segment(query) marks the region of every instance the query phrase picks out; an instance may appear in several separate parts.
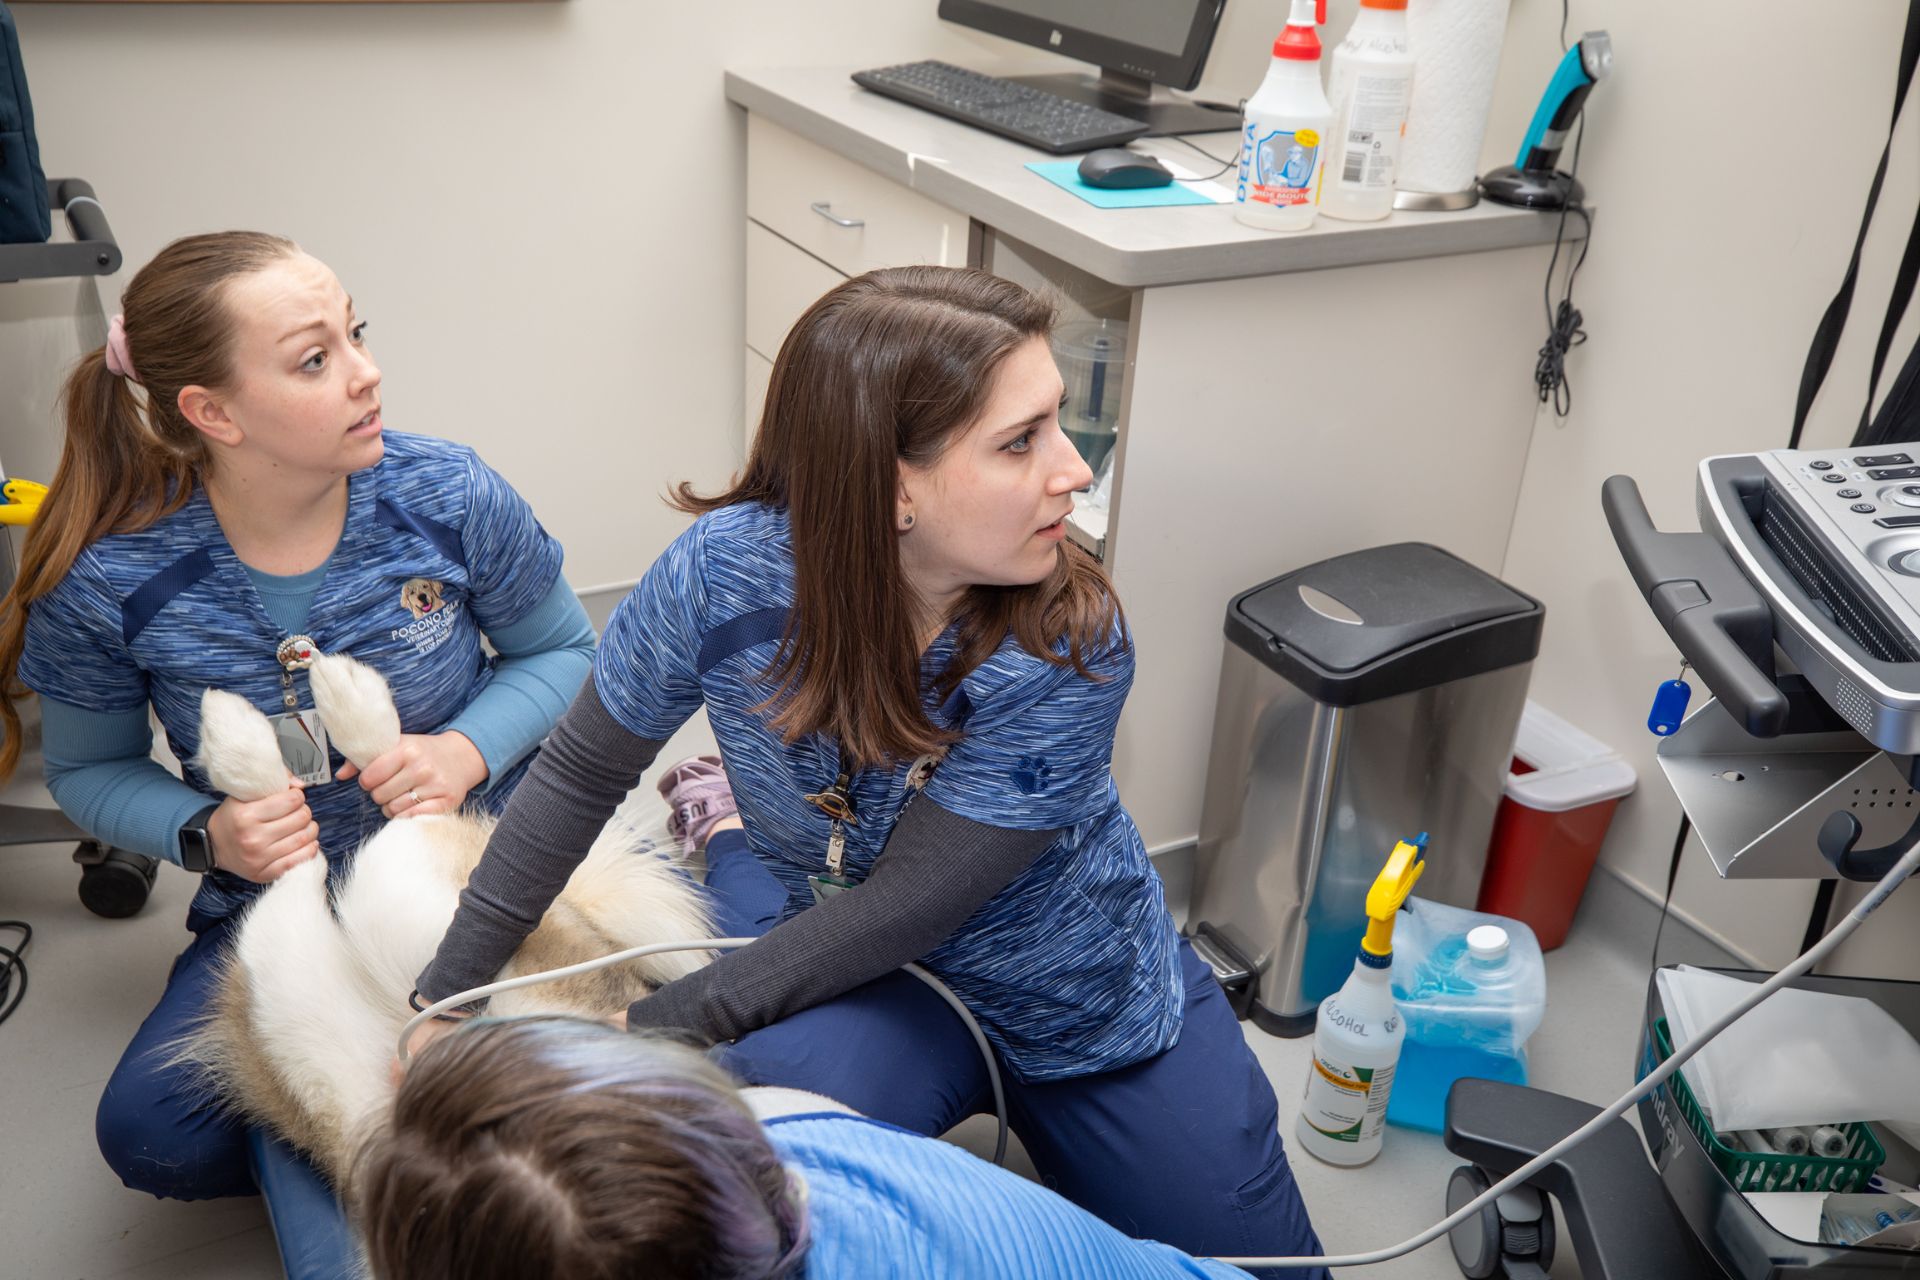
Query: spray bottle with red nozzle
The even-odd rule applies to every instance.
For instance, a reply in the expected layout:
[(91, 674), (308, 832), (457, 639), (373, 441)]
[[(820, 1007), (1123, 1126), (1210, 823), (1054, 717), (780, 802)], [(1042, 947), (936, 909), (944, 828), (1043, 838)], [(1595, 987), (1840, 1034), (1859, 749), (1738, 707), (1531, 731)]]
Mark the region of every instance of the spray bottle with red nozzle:
[(1320, 79), (1321, 44), (1315, 28), (1326, 20), (1325, 0), (1293, 0), (1289, 22), (1273, 46), (1273, 58), (1263, 83), (1245, 106), (1235, 216), (1247, 225), (1274, 230), (1299, 230), (1310, 226), (1314, 216), (1332, 112)]

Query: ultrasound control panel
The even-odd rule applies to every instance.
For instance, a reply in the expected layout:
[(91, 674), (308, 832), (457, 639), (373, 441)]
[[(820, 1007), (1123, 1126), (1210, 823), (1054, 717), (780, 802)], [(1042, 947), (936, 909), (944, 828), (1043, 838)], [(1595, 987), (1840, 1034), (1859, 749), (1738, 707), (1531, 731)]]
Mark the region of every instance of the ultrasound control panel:
[(1799, 510), (1838, 552), (1887, 604), (1895, 604), (1895, 611), (1920, 623), (1920, 442), (1861, 449), (1779, 450), (1760, 455), (1780, 494)]

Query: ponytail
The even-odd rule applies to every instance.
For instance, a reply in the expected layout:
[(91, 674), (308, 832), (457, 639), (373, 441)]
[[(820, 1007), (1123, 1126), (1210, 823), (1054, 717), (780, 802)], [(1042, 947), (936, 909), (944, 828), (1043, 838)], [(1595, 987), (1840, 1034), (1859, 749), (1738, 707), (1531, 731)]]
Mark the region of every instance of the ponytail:
[(88, 545), (108, 534), (140, 529), (183, 505), (192, 490), (195, 468), (185, 457), (160, 449), (145, 429), (129, 380), (107, 371), (104, 348), (85, 355), (67, 379), (60, 397), (67, 430), (62, 455), (46, 496), (27, 534), (16, 581), (0, 603), (0, 706), (0, 781), (11, 776), (20, 758), (22, 726), (16, 703), (29, 693), (18, 682), (29, 605), (55, 589)]
[(227, 232), (175, 240), (134, 277), (125, 294), (125, 341), (137, 362), (145, 405), (130, 379), (109, 370), (105, 347), (84, 355), (65, 381), (58, 403), (66, 432), (61, 459), (26, 539), (17, 578), (0, 604), (0, 783), (11, 776), (20, 758), (22, 725), (17, 705), (30, 692), (18, 683), (29, 607), (60, 584), (87, 546), (108, 535), (142, 530), (185, 505), (208, 460), (204, 440), (177, 410), (178, 391), (189, 385), (219, 387), (229, 383), (235, 322), (223, 303), (226, 283), (300, 251), (291, 241), (261, 233)]

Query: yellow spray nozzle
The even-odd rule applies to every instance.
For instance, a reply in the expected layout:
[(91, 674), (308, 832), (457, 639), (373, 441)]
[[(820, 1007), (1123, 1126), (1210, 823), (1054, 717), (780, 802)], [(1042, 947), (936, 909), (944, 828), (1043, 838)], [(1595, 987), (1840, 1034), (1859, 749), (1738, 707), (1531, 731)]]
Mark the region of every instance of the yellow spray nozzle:
[(31, 481), (12, 479), (0, 486), (0, 495), (6, 500), (0, 504), (0, 525), (26, 525), (32, 522), (47, 494), (46, 486)]
[(1399, 841), (1391, 852), (1384, 867), (1369, 890), (1366, 902), (1366, 911), (1369, 919), (1362, 947), (1369, 954), (1381, 957), (1390, 955), (1395, 916), (1408, 897), (1424, 870), (1425, 837), (1424, 833), (1413, 842)]

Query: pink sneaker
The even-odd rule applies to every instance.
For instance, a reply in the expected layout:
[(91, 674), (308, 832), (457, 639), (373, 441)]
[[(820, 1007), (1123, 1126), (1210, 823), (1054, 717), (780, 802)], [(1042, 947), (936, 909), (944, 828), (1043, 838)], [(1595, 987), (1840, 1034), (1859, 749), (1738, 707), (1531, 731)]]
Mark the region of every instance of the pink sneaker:
[(703, 848), (712, 829), (720, 822), (737, 812), (733, 794), (720, 757), (708, 755), (688, 758), (671, 767), (658, 781), (658, 790), (669, 806), (668, 830), (689, 855)]

